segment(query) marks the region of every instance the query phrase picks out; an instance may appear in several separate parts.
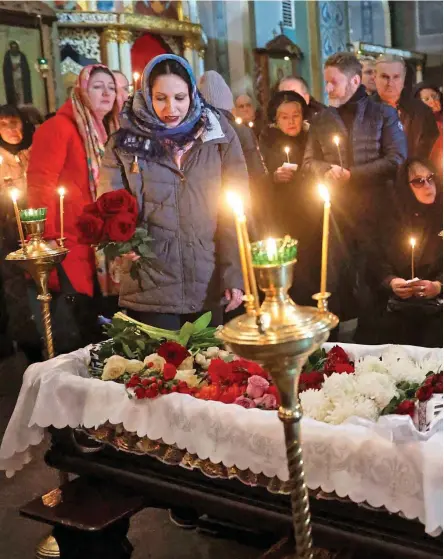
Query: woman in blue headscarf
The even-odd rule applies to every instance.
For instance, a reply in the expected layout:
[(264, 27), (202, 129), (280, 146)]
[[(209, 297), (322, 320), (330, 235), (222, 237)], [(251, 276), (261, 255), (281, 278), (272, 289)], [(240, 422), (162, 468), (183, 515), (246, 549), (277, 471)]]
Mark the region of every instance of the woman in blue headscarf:
[(140, 219), (154, 240), (151, 247), (156, 256), (155, 262), (142, 268), (139, 281), (133, 279), (125, 270), (121, 279), (119, 304), (137, 319), (160, 327), (176, 329), (192, 315), (227, 304), (226, 312), (240, 305), (242, 297), (242, 283), (233, 215), (225, 200), (224, 189), (234, 189), (248, 202), (248, 179), (244, 157), (236, 134), (223, 115), (205, 103), (198, 92), (191, 67), (183, 58), (173, 55), (160, 55), (152, 60), (144, 70), (140, 89), (125, 105), (120, 117), (121, 128), (109, 141), (102, 163), (99, 194), (124, 188), (136, 197), (139, 205)]

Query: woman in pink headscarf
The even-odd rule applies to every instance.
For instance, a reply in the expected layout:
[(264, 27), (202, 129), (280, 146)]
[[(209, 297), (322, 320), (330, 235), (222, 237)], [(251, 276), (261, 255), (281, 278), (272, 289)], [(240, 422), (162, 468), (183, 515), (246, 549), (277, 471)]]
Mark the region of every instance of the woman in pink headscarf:
[[(77, 243), (76, 221), (84, 206), (94, 201), (97, 196), (97, 188), (101, 161), (108, 136), (118, 128), (118, 106), (116, 98), (116, 83), (114, 75), (105, 65), (93, 65), (83, 68), (70, 97), (54, 116), (41, 125), (34, 137), (28, 171), (28, 199), (29, 207), (47, 207), (46, 236), (53, 240), (60, 237), (60, 223), (58, 186), (66, 188), (64, 224), (65, 245), (70, 251), (62, 265), (73, 292), (93, 297), (94, 292), (95, 262), (93, 249)], [(59, 290), (59, 282), (55, 273), (50, 282), (50, 287), (55, 290)]]

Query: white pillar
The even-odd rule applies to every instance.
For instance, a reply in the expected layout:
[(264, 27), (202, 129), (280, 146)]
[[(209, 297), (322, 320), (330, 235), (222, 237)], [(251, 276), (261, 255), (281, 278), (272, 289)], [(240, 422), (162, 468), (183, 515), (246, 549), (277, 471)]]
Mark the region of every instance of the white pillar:
[(119, 52), (118, 43), (118, 30), (114, 28), (107, 28), (104, 32), (104, 39), (106, 47), (106, 57), (107, 65), (111, 70), (115, 70), (120, 68)]
[(133, 36), (130, 30), (123, 29), (119, 31), (119, 47), (120, 67), (120, 71), (125, 74), (130, 84), (133, 82), (132, 70), (131, 53), (131, 48), (133, 40)]

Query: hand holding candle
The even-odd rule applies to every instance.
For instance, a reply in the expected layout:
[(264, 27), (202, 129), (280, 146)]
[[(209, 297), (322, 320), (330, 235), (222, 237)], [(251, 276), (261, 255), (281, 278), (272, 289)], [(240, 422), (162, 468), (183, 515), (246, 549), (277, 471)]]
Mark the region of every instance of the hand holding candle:
[(24, 253), (25, 252), (26, 254), (26, 247), (25, 242), (22, 225), (17, 204), (17, 200), (19, 196), (19, 190), (15, 188), (14, 188), (10, 190), (10, 195), (13, 203), (16, 220), (20, 237), (21, 245)]
[(333, 143), (335, 144), (337, 148), (338, 154), (341, 170), (343, 169), (343, 164), (341, 152), (340, 147), (340, 139), (338, 135), (334, 135), (336, 136), (333, 136)]
[(411, 252), (411, 276), (412, 280), (415, 279), (415, 275), (414, 256), (414, 251), (416, 244), (416, 239), (412, 237), (410, 238)]
[(324, 202), (324, 210), (323, 229), (322, 246), (321, 275), (320, 293), (323, 294), (327, 292), (327, 274), (328, 254), (329, 232), (329, 227), (330, 211), (331, 205), (329, 192), (325, 185), (321, 184), (318, 187), (319, 192)]
[(284, 152), (286, 153), (287, 159), (287, 163), (290, 164), (290, 160), (289, 155), (290, 151), (290, 147), (286, 146), (285, 148), (284, 146)]
[(60, 198), (60, 242), (62, 247), (64, 246), (64, 242), (63, 244), (64, 238), (64, 198), (66, 191), (64, 187), (59, 187), (58, 191)]

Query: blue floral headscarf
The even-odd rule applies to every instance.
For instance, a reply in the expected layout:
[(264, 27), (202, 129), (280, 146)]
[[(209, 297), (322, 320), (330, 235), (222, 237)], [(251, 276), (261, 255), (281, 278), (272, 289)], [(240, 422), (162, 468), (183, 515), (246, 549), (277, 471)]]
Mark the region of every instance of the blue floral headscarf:
[[(163, 54), (152, 59), (145, 68), (142, 75), (141, 85), (141, 89), (135, 92), (133, 99), (127, 102), (121, 114), (121, 125), (123, 129), (132, 129), (136, 128), (139, 133), (150, 138), (156, 137), (161, 140), (170, 138), (169, 139), (173, 140), (185, 137), (191, 132), (201, 118), (205, 105), (197, 89), (196, 81), (191, 67), (184, 58), (170, 54)], [(166, 60), (177, 61), (186, 71), (189, 77), (191, 86), (190, 103), (188, 114), (178, 126), (171, 128), (161, 121), (154, 110), (149, 85), (151, 72), (157, 65)]]

